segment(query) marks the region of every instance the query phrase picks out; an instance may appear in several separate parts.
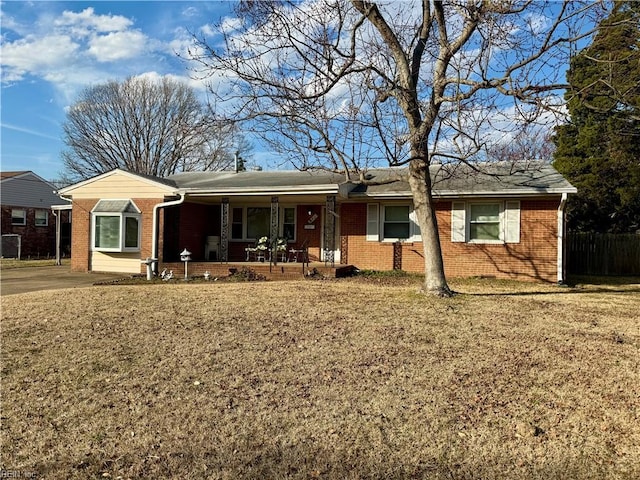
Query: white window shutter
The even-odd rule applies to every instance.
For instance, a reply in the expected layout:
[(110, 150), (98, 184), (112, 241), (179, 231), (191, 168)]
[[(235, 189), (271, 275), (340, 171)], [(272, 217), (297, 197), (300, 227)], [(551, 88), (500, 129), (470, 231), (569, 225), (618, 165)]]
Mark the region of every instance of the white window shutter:
[(452, 202), (451, 231), (451, 242), (466, 242), (466, 207), (465, 202)]
[(512, 201), (506, 201), (505, 207), (504, 218), (505, 234), (504, 238), (506, 243), (520, 243), (520, 200), (514, 200)]
[(410, 226), (410, 233), (412, 241), (421, 241), (421, 232), (416, 212), (412, 207), (409, 214)]
[(366, 237), (367, 241), (379, 241), (379, 204), (375, 203), (369, 203), (367, 206), (367, 224)]

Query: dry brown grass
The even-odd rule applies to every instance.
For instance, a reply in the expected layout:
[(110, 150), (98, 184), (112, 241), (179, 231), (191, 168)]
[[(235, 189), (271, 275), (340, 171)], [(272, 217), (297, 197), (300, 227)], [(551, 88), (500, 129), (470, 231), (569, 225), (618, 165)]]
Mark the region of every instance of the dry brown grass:
[(36, 472), (44, 478), (309, 479), (412, 478), (475, 479), (640, 479), (640, 285), (567, 289), (503, 282), (469, 281), (452, 285), (464, 293), (448, 300), (417, 295), (415, 284), (379, 285), (371, 281), (343, 281), (228, 283), (188, 285), (116, 286), (9, 296), (2, 299), (2, 469)]

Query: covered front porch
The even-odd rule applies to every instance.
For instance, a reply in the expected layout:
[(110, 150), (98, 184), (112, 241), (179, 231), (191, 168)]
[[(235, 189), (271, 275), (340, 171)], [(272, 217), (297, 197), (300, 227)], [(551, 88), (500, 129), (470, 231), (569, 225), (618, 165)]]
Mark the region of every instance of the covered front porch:
[(300, 262), (312, 262), (315, 268), (327, 266), (331, 267), (340, 262), (339, 246), (339, 229), (336, 196), (313, 193), (289, 195), (186, 195), (181, 203), (164, 207), (158, 248), (161, 253), (159, 269), (180, 264), (180, 254), (185, 248), (191, 252), (191, 258), (195, 268), (205, 271), (224, 269), (226, 274), (230, 264), (244, 265), (253, 264), (261, 269), (265, 266), (273, 271), (274, 263), (284, 272), (295, 272), (304, 270)]

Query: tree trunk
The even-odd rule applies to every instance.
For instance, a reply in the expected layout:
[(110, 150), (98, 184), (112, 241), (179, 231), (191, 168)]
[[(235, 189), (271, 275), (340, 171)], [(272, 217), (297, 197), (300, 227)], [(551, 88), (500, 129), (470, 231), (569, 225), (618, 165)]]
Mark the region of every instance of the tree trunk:
[(423, 288), (424, 292), (446, 297), (454, 295), (446, 281), (435, 208), (432, 196), (432, 187), (428, 164), (423, 160), (419, 158), (409, 162), (409, 184), (413, 195), (414, 207), (420, 226), (423, 245), (425, 274)]

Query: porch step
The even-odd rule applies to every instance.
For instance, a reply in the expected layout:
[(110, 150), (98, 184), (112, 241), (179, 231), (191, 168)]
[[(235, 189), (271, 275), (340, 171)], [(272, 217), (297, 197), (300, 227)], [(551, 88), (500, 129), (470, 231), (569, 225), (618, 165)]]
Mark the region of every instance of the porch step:
[[(230, 263), (208, 262), (189, 262), (188, 267), (188, 276), (201, 276), (207, 271), (214, 277), (228, 276), (233, 271), (241, 272), (243, 268), (249, 269), (257, 274), (264, 275), (267, 280), (294, 280), (303, 278), (309, 274), (318, 275), (328, 278), (338, 278), (351, 275), (356, 268), (351, 265), (337, 265), (333, 267), (327, 266), (322, 262), (313, 262), (309, 264), (280, 262), (276, 265), (262, 262), (238, 262)], [(160, 269), (172, 270), (178, 278), (184, 275), (184, 263), (162, 263)]]

